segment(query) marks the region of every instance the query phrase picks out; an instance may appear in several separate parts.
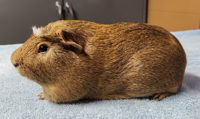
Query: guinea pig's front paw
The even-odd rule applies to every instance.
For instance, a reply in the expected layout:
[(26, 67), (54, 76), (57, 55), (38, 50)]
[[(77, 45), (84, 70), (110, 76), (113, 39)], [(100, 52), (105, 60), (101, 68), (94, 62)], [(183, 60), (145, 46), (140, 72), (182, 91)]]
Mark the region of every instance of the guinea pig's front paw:
[(40, 100), (45, 100), (45, 96), (43, 92), (41, 92), (38, 96)]

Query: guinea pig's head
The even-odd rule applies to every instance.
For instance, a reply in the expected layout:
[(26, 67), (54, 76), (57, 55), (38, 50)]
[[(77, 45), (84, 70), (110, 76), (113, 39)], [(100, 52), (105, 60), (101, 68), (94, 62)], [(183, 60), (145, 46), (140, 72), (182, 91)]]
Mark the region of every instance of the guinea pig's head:
[(84, 57), (87, 55), (84, 51), (84, 37), (82, 37), (79, 33), (71, 32), (73, 31), (59, 30), (57, 32), (49, 34), (38, 34), (37, 30), (41, 30), (41, 28), (39, 29), (34, 29), (34, 31), (30, 38), (20, 47), (15, 51), (13, 53), (11, 57), (11, 61), (14, 66), (19, 72), (22, 75), (26, 77), (39, 83), (44, 83), (50, 81), (55, 80), (60, 77), (62, 77), (65, 72), (69, 72), (73, 70), (73, 67), (78, 66), (81, 61), (80, 57)]

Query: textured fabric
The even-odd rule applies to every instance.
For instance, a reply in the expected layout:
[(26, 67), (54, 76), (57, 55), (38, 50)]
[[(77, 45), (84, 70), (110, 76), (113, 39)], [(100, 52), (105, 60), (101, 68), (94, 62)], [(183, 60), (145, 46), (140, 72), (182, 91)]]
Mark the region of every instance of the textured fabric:
[(168, 97), (161, 101), (150, 100), (146, 99), (113, 100), (95, 101), (79, 102), (72, 104), (55, 104), (48, 101), (44, 101), (38, 100), (37, 94), (41, 93), (41, 87), (35, 83), (26, 79), (19, 74), (10, 63), (10, 54), (21, 44), (13, 45), (0, 45), (0, 118), (3, 119), (134, 119), (196, 119), (200, 118), (200, 30), (196, 30), (194, 31), (188, 31), (178, 32), (172, 33), (177, 36), (184, 48), (186, 52), (188, 61), (187, 66), (184, 83), (180, 92), (176, 95)]

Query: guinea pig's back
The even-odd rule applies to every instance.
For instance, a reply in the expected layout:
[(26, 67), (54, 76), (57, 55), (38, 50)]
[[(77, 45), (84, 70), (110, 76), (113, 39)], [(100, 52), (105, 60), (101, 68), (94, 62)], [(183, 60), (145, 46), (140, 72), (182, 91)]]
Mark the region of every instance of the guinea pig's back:
[(169, 92), (173, 93), (177, 92), (181, 85), (183, 80), (183, 77), (186, 65), (186, 58), (185, 53), (182, 47), (176, 38), (171, 34), (167, 31), (160, 27), (143, 24), (125, 24), (121, 24), (121, 30), (117, 30), (119, 31), (115, 33), (113, 29), (113, 33), (108, 35), (106, 39), (100, 39), (98, 49), (98, 55), (104, 67), (105, 73), (101, 75), (108, 81), (102, 81), (102, 86), (104, 86), (105, 90), (111, 90), (111, 88), (116, 86), (116, 91), (120, 84), (126, 85), (124, 89), (128, 92), (134, 97), (147, 96), (157, 93), (170, 91)]

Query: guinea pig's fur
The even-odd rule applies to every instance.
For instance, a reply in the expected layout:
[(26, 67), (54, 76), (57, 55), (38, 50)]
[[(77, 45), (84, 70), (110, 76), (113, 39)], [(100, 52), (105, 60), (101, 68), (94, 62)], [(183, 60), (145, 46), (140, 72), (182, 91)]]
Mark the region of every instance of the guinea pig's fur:
[(51, 23), (44, 27), (37, 28), (33, 27), (33, 33), (25, 43), (12, 54), (11, 60), (13, 64), (18, 70), (20, 74), (34, 81), (43, 87), (43, 92), (39, 95), (41, 99), (45, 99), (57, 103), (62, 103), (76, 101), (82, 99), (125, 99), (151, 96), (155, 99), (160, 100), (179, 91), (183, 80), (186, 64), (186, 55), (181, 45), (175, 37), (167, 31), (160, 27), (152, 25), (142, 24), (137, 24), (125, 22), (113, 24), (98, 24), (93, 22), (76, 20), (62, 20)]

